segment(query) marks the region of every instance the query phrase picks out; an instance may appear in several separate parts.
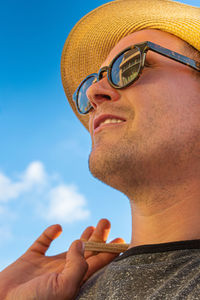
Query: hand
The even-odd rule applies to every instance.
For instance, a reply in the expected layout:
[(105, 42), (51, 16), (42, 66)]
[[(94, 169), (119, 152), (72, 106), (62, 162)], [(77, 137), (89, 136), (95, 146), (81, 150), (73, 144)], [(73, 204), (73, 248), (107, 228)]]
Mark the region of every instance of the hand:
[[(60, 225), (54, 225), (47, 228), (42, 234), (24, 254), (15, 262), (5, 269), (0, 274), (0, 291), (1, 299), (10, 300), (70, 300), (75, 298), (82, 283), (90, 277), (95, 272), (110, 262), (117, 255), (108, 253), (101, 253), (97, 254), (92, 252), (86, 251), (85, 254), (82, 246), (83, 242), (80, 240), (73, 242), (69, 249), (69, 251), (55, 256), (44, 256), (51, 243), (56, 237), (58, 237), (62, 230)], [(96, 228), (92, 227), (88, 227), (82, 234), (81, 239), (85, 241), (89, 240), (94, 241), (105, 242), (110, 230), (110, 224), (108, 220), (102, 219), (98, 224)], [(116, 239), (112, 242), (123, 242), (123, 239)]]

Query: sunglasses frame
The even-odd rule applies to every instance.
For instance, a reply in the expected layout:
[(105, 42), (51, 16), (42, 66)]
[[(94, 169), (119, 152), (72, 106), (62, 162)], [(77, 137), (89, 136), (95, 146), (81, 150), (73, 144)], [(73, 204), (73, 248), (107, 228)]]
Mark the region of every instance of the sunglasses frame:
[[(91, 106), (86, 112), (83, 113), (79, 108), (78, 101), (79, 92), (84, 83), (89, 79), (87, 78), (94, 78), (93, 84), (99, 81), (103, 78), (103, 73), (107, 72), (107, 78), (109, 83), (113, 88), (117, 89), (121, 89), (125, 88), (129, 86), (134, 82), (138, 80), (141, 75), (143, 68), (144, 68), (146, 55), (148, 50), (150, 50), (161, 55), (190, 67), (199, 72), (200, 72), (200, 62), (198, 62), (194, 60), (183, 55), (168, 49), (161, 46), (148, 41), (144, 41), (146, 42), (139, 43), (128, 47), (123, 50), (115, 56), (109, 65), (110, 66), (105, 66), (101, 68), (100, 69), (98, 73), (93, 73), (87, 76), (80, 84), (73, 95), (73, 100), (75, 101), (77, 109), (80, 114), (86, 114), (91, 110)], [(136, 48), (140, 51), (141, 58), (140, 63), (138, 74), (135, 78), (125, 85), (121, 87), (113, 83), (111, 77), (112, 67), (116, 60), (124, 53), (133, 49)]]

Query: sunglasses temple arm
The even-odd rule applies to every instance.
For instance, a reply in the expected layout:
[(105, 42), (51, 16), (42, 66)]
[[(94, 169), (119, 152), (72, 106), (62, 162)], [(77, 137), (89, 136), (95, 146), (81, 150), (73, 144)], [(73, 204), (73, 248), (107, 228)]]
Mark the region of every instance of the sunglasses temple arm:
[(151, 50), (168, 58), (174, 59), (173, 60), (183, 64), (187, 66), (189, 66), (194, 69), (198, 71), (200, 71), (200, 62), (198, 62), (189, 58), (185, 56), (170, 50), (164, 48), (160, 46), (154, 46), (152, 42), (152, 44), (148, 43), (150, 44), (149, 50)]

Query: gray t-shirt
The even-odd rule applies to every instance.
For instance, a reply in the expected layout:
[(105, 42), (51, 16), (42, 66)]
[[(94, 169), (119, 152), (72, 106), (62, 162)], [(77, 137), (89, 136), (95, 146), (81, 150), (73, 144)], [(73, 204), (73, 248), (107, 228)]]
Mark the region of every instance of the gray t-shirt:
[(95, 273), (82, 287), (76, 300), (128, 300), (132, 299), (143, 300), (153, 300), (174, 299), (178, 300), (187, 299), (189, 300), (200, 299), (200, 240), (174, 242), (162, 244), (138, 246), (130, 249), (117, 258), (107, 266)]

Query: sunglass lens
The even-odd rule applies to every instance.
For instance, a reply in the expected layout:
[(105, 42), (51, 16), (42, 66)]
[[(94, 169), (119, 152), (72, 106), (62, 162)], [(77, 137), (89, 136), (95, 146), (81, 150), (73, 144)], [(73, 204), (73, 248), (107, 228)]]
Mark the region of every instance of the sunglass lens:
[(111, 70), (111, 80), (113, 84), (117, 87), (123, 87), (128, 85), (134, 81), (138, 76), (140, 68), (141, 62), (141, 54), (138, 48), (134, 48), (123, 53), (114, 61)]
[(89, 99), (88, 101), (87, 92), (88, 88), (91, 86), (94, 81), (95, 77), (93, 76), (91, 76), (86, 79), (80, 87), (78, 93), (77, 102), (77, 106), (80, 113), (84, 114), (88, 113), (91, 108), (91, 105)]

